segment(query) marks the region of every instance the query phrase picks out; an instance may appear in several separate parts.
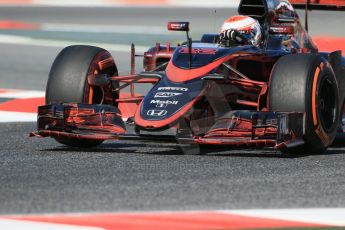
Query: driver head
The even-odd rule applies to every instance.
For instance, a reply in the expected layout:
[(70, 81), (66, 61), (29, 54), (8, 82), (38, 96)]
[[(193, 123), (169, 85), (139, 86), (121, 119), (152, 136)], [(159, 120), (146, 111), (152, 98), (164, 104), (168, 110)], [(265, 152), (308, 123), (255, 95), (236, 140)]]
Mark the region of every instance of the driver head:
[(222, 33), (228, 30), (236, 30), (242, 34), (244, 36), (248, 38), (248, 42), (252, 45), (257, 46), (260, 44), (262, 36), (260, 23), (252, 17), (240, 15), (236, 15), (238, 16), (233, 16), (229, 18), (224, 22), (222, 27), (221, 29), (221, 33)]

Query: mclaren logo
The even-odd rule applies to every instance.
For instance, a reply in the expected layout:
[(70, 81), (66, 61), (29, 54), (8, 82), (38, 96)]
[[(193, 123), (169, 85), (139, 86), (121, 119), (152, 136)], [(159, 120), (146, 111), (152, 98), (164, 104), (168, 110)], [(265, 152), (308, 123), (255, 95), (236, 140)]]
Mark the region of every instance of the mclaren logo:
[(148, 116), (152, 116), (161, 117), (166, 115), (167, 113), (167, 111), (165, 110), (148, 110), (147, 114)]
[(165, 92), (157, 92), (155, 96), (155, 98), (168, 98), (180, 95), (183, 93), (179, 93)]

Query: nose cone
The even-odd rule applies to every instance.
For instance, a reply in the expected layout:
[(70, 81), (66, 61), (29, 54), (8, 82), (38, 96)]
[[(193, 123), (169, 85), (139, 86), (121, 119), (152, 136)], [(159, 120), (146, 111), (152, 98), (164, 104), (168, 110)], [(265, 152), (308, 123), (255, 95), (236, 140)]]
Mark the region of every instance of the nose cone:
[(178, 119), (184, 115), (190, 110), (197, 99), (201, 92), (202, 81), (199, 79), (189, 82), (181, 84), (182, 83), (174, 83), (170, 81), (165, 77), (147, 94), (147, 95), (142, 102), (139, 107), (136, 113), (135, 118), (135, 123), (139, 126), (145, 128), (161, 128), (168, 127), (174, 124)]

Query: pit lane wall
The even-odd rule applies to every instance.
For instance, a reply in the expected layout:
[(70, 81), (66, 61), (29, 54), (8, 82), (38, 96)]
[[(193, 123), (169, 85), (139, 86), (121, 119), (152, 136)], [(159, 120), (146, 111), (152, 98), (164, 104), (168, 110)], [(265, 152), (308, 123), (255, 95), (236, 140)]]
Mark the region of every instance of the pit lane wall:
[(75, 6), (79, 7), (83, 6), (92, 6), (107, 7), (111, 6), (118, 7), (181, 7), (209, 7), (216, 8), (231, 7), (233, 8), (238, 7), (240, 0), (184, 0), (87, 0), (89, 1), (81, 0), (0, 0), (0, 5), (23, 5), (28, 6), (32, 5), (53, 6), (68, 6), (72, 7)]

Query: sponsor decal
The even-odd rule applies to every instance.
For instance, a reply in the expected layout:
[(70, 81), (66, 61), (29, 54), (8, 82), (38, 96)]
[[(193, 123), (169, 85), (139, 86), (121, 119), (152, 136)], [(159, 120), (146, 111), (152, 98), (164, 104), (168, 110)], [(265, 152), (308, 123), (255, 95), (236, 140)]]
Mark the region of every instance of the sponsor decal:
[(168, 30), (174, 30), (185, 31), (189, 31), (189, 22), (169, 22), (168, 25)]
[(157, 92), (154, 97), (157, 98), (167, 98), (177, 96), (182, 94), (183, 93), (179, 93), (165, 92)]
[[(192, 54), (209, 55), (215, 55), (217, 53), (217, 49), (207, 48), (193, 48), (192, 50)], [(181, 53), (189, 53), (189, 48), (182, 48), (178, 51)]]
[(294, 32), (294, 28), (291, 26), (272, 26), (271, 28), (270, 26), (270, 31), (271, 33), (284, 34), (290, 34)]
[(149, 110), (147, 113), (148, 116), (154, 116), (159, 117), (164, 116), (168, 113), (167, 112), (166, 110)]
[(164, 108), (168, 106), (169, 105), (177, 105), (178, 103), (178, 101), (174, 101), (166, 100), (168, 101), (155, 100), (151, 100), (150, 104), (151, 103), (152, 104), (156, 104), (156, 107), (160, 108)]
[(174, 87), (159, 87), (158, 90), (161, 91), (159, 90), (166, 91), (182, 91), (187, 92), (188, 90), (188, 88)]

